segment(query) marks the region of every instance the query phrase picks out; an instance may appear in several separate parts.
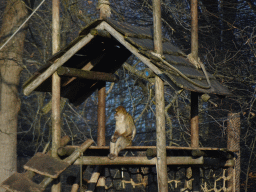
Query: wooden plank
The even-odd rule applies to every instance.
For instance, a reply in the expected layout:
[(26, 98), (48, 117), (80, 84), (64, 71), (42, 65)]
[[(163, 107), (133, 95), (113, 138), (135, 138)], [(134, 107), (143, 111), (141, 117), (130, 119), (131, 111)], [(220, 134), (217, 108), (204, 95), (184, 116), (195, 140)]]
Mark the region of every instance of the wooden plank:
[[(71, 48), (62, 56), (54, 62), (54, 64), (49, 67), (45, 72), (40, 75), (29, 84), (25, 87), (23, 91), (24, 95), (28, 95), (35, 89), (44, 81), (48, 78), (61, 66), (69, 59), (78, 51), (88, 43), (94, 38), (94, 36), (90, 34), (89, 34), (82, 39), (75, 45)], [(95, 28), (98, 29), (103, 29), (103, 24), (101, 23)]]
[(81, 155), (81, 152), (85, 151), (93, 142), (94, 141), (89, 139), (80, 146), (74, 150), (72, 154), (64, 160), (61, 160), (42, 153), (38, 153), (33, 157), (24, 165), (24, 169), (32, 171), (38, 173), (38, 174), (47, 176), (51, 178), (58, 178), (59, 174), (61, 173), (72, 163)]
[(54, 178), (58, 178), (59, 174), (65, 170), (70, 164), (61, 160), (58, 159), (42, 153), (36, 153), (36, 155), (31, 158), (24, 166), (24, 169), (38, 173), (38, 174), (47, 176), (56, 179)]
[(43, 188), (39, 185), (35, 183), (25, 176), (25, 174), (19, 173), (14, 173), (14, 174), (4, 181), (1, 185), (1, 186), (9, 191), (16, 192), (40, 192), (44, 191), (44, 188)]
[[(78, 148), (67, 158), (63, 160), (65, 162), (69, 164), (72, 164), (81, 154), (82, 153), (88, 149), (89, 147), (94, 141), (90, 139), (89, 139), (86, 141)], [(40, 186), (44, 188), (48, 185), (53, 181), (53, 179), (49, 177), (46, 177), (40, 184)]]

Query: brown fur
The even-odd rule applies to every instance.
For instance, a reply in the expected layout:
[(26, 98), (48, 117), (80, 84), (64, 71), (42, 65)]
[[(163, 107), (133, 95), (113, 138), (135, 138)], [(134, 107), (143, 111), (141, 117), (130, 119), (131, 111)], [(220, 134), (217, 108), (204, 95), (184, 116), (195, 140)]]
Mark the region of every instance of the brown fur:
[(115, 118), (116, 120), (116, 124), (115, 131), (112, 137), (111, 136), (110, 149), (110, 154), (107, 156), (111, 159), (113, 159), (118, 156), (119, 152), (128, 146), (130, 146), (131, 145), (136, 133), (136, 129), (132, 116), (128, 113), (127, 112), (124, 107), (120, 106), (116, 108)]

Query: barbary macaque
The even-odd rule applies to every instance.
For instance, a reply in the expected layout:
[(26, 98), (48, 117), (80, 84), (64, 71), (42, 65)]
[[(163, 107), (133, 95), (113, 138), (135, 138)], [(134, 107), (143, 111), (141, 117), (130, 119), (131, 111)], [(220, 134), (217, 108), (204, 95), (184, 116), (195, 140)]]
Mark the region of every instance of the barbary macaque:
[(110, 154), (108, 155), (109, 159), (115, 159), (118, 155), (120, 151), (124, 149), (128, 146), (132, 145), (132, 141), (134, 138), (136, 133), (136, 129), (133, 118), (132, 117), (125, 109), (123, 106), (120, 106), (116, 108), (115, 118), (116, 122), (115, 131), (111, 138), (110, 147)]

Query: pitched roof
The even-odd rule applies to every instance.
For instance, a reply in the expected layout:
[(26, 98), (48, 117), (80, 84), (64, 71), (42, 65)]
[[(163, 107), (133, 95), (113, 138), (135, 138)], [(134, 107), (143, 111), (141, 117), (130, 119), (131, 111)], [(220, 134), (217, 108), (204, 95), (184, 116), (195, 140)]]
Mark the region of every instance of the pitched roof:
[[(179, 87), (195, 92), (222, 95), (230, 95), (230, 92), (211, 75), (207, 73), (210, 79), (211, 87), (207, 89), (207, 78), (201, 69), (198, 69), (187, 59), (186, 54), (167, 40), (163, 38), (163, 46), (164, 62), (157, 57), (152, 53), (154, 49), (153, 36), (153, 30), (149, 28), (135, 26), (125, 23), (115, 21), (111, 19), (96, 20), (84, 28), (76, 39), (67, 46), (51, 57), (46, 64), (33, 75), (23, 86), (25, 95), (29, 94), (33, 91), (51, 92), (51, 75), (61, 66), (86, 70), (113, 73), (128, 59), (131, 54), (135, 55), (157, 75), (168, 84), (171, 86), (174, 84)], [(66, 97), (73, 103), (77, 105), (81, 103), (97, 89), (101, 86), (101, 81), (82, 79), (66, 77), (62, 77), (61, 80), (62, 87), (61, 92), (62, 97)], [(111, 36), (111, 38), (90, 34), (91, 29), (106, 30)]]

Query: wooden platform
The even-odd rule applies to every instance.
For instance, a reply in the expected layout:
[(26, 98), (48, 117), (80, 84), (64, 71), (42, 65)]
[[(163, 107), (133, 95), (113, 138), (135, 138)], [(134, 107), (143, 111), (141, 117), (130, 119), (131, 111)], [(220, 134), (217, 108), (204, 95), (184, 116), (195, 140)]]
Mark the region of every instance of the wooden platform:
[(14, 173), (14, 174), (2, 183), (1, 186), (9, 191), (16, 192), (40, 192), (44, 191), (44, 188), (37, 184), (33, 182), (24, 175), (25, 174), (19, 173)]
[[(178, 147), (170, 146), (166, 146), (166, 150), (195, 150), (212, 151), (229, 151), (225, 148), (218, 148), (202, 147), (198, 148), (186, 147)], [(151, 149), (156, 149), (156, 146), (129, 146), (124, 149), (126, 150), (133, 150), (137, 151)], [(87, 149), (90, 150), (109, 150), (109, 146), (91, 146)], [(71, 146), (69, 145), (65, 147), (68, 148), (76, 148), (79, 146)], [(231, 151), (229, 152), (233, 152), (235, 151)]]
[[(85, 152), (83, 157), (78, 159), (74, 164), (93, 165), (118, 165), (143, 166), (141, 165), (147, 166), (156, 165), (156, 146), (130, 146), (124, 149), (121, 153), (119, 157), (114, 160), (110, 160), (107, 156), (109, 153), (109, 146), (100, 146), (102, 147), (94, 146), (90, 146), (86, 152)], [(171, 166), (171, 165), (180, 166), (189, 166), (187, 165), (196, 166), (209, 166), (230, 167), (234, 166), (234, 152), (228, 150), (224, 148), (203, 148), (181, 147), (174, 147), (166, 146), (167, 154), (167, 164)], [(77, 146), (67, 146), (61, 149), (57, 152), (60, 152), (62, 156), (69, 155)], [(134, 153), (128, 153), (128, 156), (122, 157), (122, 153), (127, 152), (131, 151)]]
[[(182, 147), (173, 147), (167, 146), (166, 148), (167, 152), (167, 156), (187, 156), (198, 157), (202, 156), (207, 157), (211, 157), (231, 159), (235, 156), (233, 151), (229, 151), (225, 148), (202, 148)], [(109, 153), (109, 146), (99, 146), (101, 147), (95, 146), (90, 146), (84, 154), (86, 156), (107, 156)], [(153, 157), (156, 152), (156, 146), (128, 146), (130, 147), (127, 147), (122, 151), (146, 152), (144, 153), (148, 155), (147, 156)], [(66, 156), (70, 155), (77, 146), (68, 146), (61, 148), (57, 151), (60, 156)]]
[(24, 169), (31, 171), (32, 171), (41, 175), (47, 176), (54, 179), (58, 178), (59, 174), (63, 172), (70, 164), (64, 161), (60, 160), (59, 160), (48, 155), (41, 153), (36, 153), (36, 155), (31, 158), (24, 166)]

